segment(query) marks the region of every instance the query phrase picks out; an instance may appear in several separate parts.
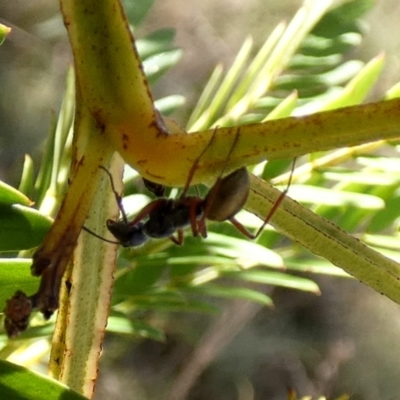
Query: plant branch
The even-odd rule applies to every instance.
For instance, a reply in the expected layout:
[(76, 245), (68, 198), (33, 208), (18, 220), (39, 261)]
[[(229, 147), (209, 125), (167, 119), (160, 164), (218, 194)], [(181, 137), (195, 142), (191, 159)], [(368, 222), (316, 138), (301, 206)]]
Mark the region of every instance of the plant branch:
[[(202, 150), (210, 141), (213, 131), (209, 130), (188, 135), (183, 129), (169, 119), (162, 120), (155, 109), (136, 49), (120, 3), (116, 0), (106, 0), (99, 2), (92, 0), (81, 1), (61, 0), (62, 11), (74, 54), (75, 67), (84, 102), (97, 122), (104, 127), (106, 134), (122, 157), (146, 179), (168, 186), (185, 186), (185, 175), (181, 171), (188, 171)], [(292, 157), (313, 152), (357, 145), (382, 139), (392, 139), (399, 136), (398, 130), (400, 99), (352, 107), (301, 117), (292, 117), (244, 126), (241, 133), (241, 138), (229, 163), (229, 170), (256, 163), (262, 160)], [(226, 151), (238, 128), (219, 128), (215, 136), (215, 144), (204, 156), (193, 178), (193, 184), (210, 182), (217, 176), (226, 160)], [(323, 6), (310, 18), (309, 29), (323, 10)]]
[[(271, 224), (287, 236), (307, 248), (315, 254), (328, 260), (362, 282), (400, 304), (400, 265), (394, 261), (365, 245), (361, 241), (345, 232), (331, 222), (324, 219), (288, 197), (286, 197), (272, 217)], [(247, 209), (262, 218), (267, 215), (268, 209), (274, 205), (279, 196), (280, 192), (268, 183), (252, 176), (252, 190)]]

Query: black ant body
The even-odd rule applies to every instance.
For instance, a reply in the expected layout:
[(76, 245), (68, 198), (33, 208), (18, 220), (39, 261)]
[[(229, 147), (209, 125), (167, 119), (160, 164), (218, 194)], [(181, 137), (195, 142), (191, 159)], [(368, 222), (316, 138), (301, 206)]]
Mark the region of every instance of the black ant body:
[[(248, 175), (244, 167), (233, 172), (226, 177), (217, 181), (218, 185), (213, 187), (204, 199), (200, 197), (183, 195), (177, 199), (162, 198), (155, 200), (144, 207), (134, 219), (129, 222), (122, 212), (123, 219), (117, 221), (107, 220), (107, 228), (119, 241), (124, 247), (134, 247), (145, 243), (148, 238), (164, 238), (168, 237), (175, 243), (179, 245), (183, 244), (183, 228), (190, 225), (194, 236), (200, 235), (205, 238), (207, 234), (205, 223), (206, 218), (213, 221), (221, 221), (230, 220), (234, 225), (239, 224), (233, 217), (243, 206), (247, 198), (249, 190)], [(239, 181), (247, 186), (242, 194), (240, 201), (229, 207), (223, 207), (225, 212), (221, 212), (222, 205), (233, 201), (224, 195), (229, 193), (228, 189), (233, 188)], [(213, 199), (217, 197), (219, 193), (225, 193), (217, 208)], [(147, 217), (146, 222), (141, 221)], [(173, 236), (177, 231), (177, 237)]]
[[(168, 237), (176, 244), (181, 245), (183, 241), (183, 228), (190, 226), (195, 237), (200, 234), (203, 238), (207, 237), (206, 219), (219, 222), (229, 220), (241, 233), (252, 239), (256, 238), (267, 224), (286, 193), (287, 189), (282, 193), (278, 200), (268, 214), (259, 230), (254, 235), (233, 217), (243, 208), (249, 194), (250, 184), (247, 168), (239, 168), (223, 178), (219, 177), (208, 193), (204, 198), (197, 196), (187, 196), (186, 194), (198, 164), (202, 156), (211, 144), (213, 137), (189, 170), (189, 174), (182, 194), (178, 199), (159, 198), (146, 205), (136, 216), (133, 220), (129, 222), (122, 205), (121, 198), (114, 188), (112, 177), (106, 169), (102, 167), (109, 176), (112, 188), (118, 203), (123, 218), (117, 221), (107, 220), (106, 224), (109, 231), (114, 235), (118, 242), (110, 242), (120, 244), (125, 247), (134, 247), (142, 245), (150, 238), (164, 238)], [(239, 129), (227, 157), (228, 161), (240, 134)], [(99, 236), (85, 228), (83, 228), (98, 237)], [(173, 236), (177, 231), (177, 237)]]

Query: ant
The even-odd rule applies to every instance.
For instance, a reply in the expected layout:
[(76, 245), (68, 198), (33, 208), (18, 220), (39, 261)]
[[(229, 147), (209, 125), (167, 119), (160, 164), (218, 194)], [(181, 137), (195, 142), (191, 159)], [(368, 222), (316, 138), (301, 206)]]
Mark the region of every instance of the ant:
[[(101, 167), (109, 176), (112, 189), (122, 216), (120, 220), (107, 220), (106, 225), (108, 229), (118, 241), (111, 241), (103, 238), (84, 227), (86, 231), (103, 240), (126, 247), (134, 247), (142, 245), (150, 238), (164, 238), (168, 237), (176, 244), (180, 246), (183, 242), (183, 228), (190, 225), (194, 236), (202, 235), (203, 239), (207, 237), (206, 219), (219, 222), (228, 220), (243, 234), (249, 238), (253, 239), (257, 238), (271, 218), (285, 196), (290, 185), (291, 177), (286, 188), (281, 194), (255, 234), (250, 232), (238, 221), (234, 217), (243, 207), (249, 194), (250, 188), (249, 176), (246, 168), (242, 167), (223, 177), (226, 165), (237, 142), (240, 134), (239, 128), (228, 153), (225, 164), (220, 176), (204, 198), (197, 196), (187, 196), (187, 192), (200, 159), (210, 146), (215, 135), (215, 131), (210, 141), (192, 165), (183, 191), (178, 199), (169, 199), (164, 197), (154, 200), (143, 208), (132, 221), (129, 221), (122, 205), (122, 199), (115, 189), (112, 177), (109, 171), (101, 166)], [(177, 237), (173, 236), (177, 231)]]

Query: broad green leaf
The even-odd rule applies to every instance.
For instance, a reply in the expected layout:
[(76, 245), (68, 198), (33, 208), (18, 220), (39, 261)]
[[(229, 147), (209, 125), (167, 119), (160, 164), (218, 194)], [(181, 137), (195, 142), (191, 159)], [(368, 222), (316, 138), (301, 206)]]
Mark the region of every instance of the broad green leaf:
[(10, 363), (6, 361), (0, 360), (0, 391), (2, 399), (13, 400), (28, 400), (51, 399), (76, 400), (83, 400), (87, 398), (73, 391), (64, 385), (43, 375), (38, 374), (15, 364)]
[(35, 247), (39, 245), (52, 224), (52, 220), (34, 209), (19, 205), (14, 205), (10, 206), (0, 206), (0, 219), (1, 223), (0, 228), (0, 251), (14, 251), (27, 249)]

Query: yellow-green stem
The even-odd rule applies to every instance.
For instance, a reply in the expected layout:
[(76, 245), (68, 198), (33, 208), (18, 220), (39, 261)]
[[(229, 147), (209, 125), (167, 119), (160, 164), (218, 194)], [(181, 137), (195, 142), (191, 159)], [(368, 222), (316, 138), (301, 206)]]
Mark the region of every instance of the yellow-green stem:
[[(381, 254), (367, 246), (332, 223), (320, 217), (288, 197), (286, 197), (273, 216), (271, 223), (276, 226), (278, 230), (307, 248), (315, 254), (323, 257), (374, 289), (400, 304), (400, 265), (394, 261), (385, 257)], [(263, 218), (267, 212), (275, 203), (281, 193), (268, 183), (252, 176), (252, 191), (248, 204), (248, 210)]]

